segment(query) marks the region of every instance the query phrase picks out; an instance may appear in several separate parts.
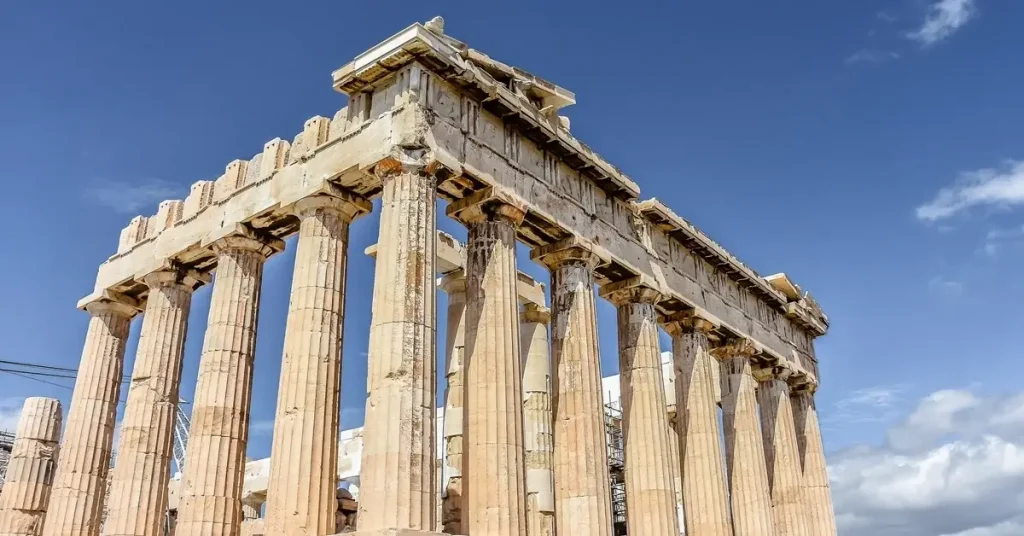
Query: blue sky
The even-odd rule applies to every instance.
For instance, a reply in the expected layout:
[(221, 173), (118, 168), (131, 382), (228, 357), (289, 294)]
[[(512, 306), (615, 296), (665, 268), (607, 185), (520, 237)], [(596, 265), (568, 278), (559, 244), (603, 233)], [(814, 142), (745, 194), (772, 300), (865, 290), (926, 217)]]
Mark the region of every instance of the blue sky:
[[(0, 8), (0, 181), (7, 234), (0, 274), (7, 306), (0, 327), (0, 358), (76, 367), (88, 319), (74, 304), (91, 289), (97, 265), (116, 250), (119, 230), (136, 214), (153, 214), (160, 199), (184, 197), (193, 181), (218, 177), (227, 161), (253, 156), (272, 137), (292, 138), (309, 116), (333, 114), (346, 100), (331, 90), (329, 72), (411, 22), (443, 14), (449, 34), (503, 61), (515, 64), (576, 92), (579, 103), (565, 110), (575, 134), (633, 177), (646, 197), (659, 197), (763, 275), (784, 270), (818, 298), (834, 326), (818, 343), (822, 385), (819, 398), (829, 453), (891, 445), (890, 433), (933, 393), (953, 389), (987, 400), (1013, 397), (1021, 388), (1016, 368), (1024, 342), (1024, 279), (1019, 268), (1024, 257), (1024, 108), (1021, 104), (1024, 3), (1005, 0), (738, 1), (657, 3), (525, 2), (502, 9), (486, 2), (395, 2), (237, 3), (9, 2)], [(353, 226), (343, 380), (343, 425), (361, 424), (373, 264), (360, 251), (377, 240), (376, 214)], [(267, 422), (273, 415), (293, 253), (292, 248), (267, 263), (253, 402), (254, 422)], [(209, 299), (208, 287), (195, 294), (181, 396), (191, 399)], [(70, 397), (70, 391), (0, 373), (0, 397), (10, 405), (26, 396)], [(599, 309), (605, 373), (615, 373), (615, 312), (606, 303)], [(255, 433), (249, 454), (268, 455), (270, 434)], [(542, 279), (546, 272), (522, 257), (521, 268)], [(443, 220), (440, 227), (462, 235), (459, 225)], [(128, 371), (134, 356), (134, 336), (127, 354)]]

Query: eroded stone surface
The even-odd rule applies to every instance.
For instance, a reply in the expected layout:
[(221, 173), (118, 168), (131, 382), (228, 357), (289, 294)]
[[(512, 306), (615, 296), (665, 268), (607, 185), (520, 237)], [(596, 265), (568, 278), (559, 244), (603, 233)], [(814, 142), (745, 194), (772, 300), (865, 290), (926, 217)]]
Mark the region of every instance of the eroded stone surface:
[(815, 536), (807, 529), (803, 482), (799, 458), (794, 418), (790, 397), (790, 389), (784, 378), (779, 376), (776, 370), (759, 371), (756, 375), (759, 381), (758, 392), (767, 471), (771, 492), (776, 529), (778, 536)]
[(524, 429), (524, 443), (526, 474), (526, 492), (528, 533), (532, 536), (553, 536), (555, 532), (555, 505), (553, 483), (553, 418), (550, 391), (551, 368), (548, 331), (550, 312), (547, 308), (536, 304), (526, 304), (520, 315), (521, 349), (523, 355)]
[(813, 392), (805, 389), (792, 395), (791, 401), (793, 409), (799, 455), (802, 462), (803, 473), (805, 509), (807, 513), (810, 533), (816, 535), (835, 536), (837, 531), (818, 417)]
[(103, 502), (107, 484), (118, 400), (120, 396), (125, 347), (131, 320), (138, 311), (135, 301), (116, 301), (107, 299), (93, 302), (86, 307), (91, 317), (67, 420), (66, 428), (52, 488), (50, 503), (43, 532), (47, 536), (95, 536), (99, 535), (103, 512)]
[(50, 398), (32, 397), (26, 399), (19, 420), (0, 499), (0, 536), (39, 536), (42, 532), (58, 456), (62, 417), (61, 405), (58, 400)]
[(271, 457), (271, 472), (268, 484), (267, 509), (267, 528), (272, 534), (293, 536), (319, 536), (335, 530), (338, 417), (340, 397), (342, 346), (349, 223), (358, 215), (369, 211), (369, 204), (356, 197), (319, 196), (299, 201), (294, 210), (301, 221), (291, 290)]
[(552, 321), (551, 332), (552, 341), (554, 424), (554, 472), (556, 527), (557, 533), (585, 536), (612, 536), (611, 492), (601, 387), (600, 360), (598, 349), (593, 270), (601, 258), (585, 245), (568, 241), (534, 251), (533, 257), (551, 268)]
[(463, 509), (463, 489), (461, 481), (463, 474), (463, 410), (464, 388), (462, 364), (465, 358), (465, 324), (467, 283), (462, 268), (442, 278), (441, 287), (448, 295), (447, 328), (446, 390), (444, 396), (444, 450), (443, 454), (446, 478), (442, 485), (443, 496), (441, 514), (441, 525), (444, 531), (453, 534), (464, 534), (462, 529)]
[(366, 409), (358, 522), (361, 530), (404, 529), (434, 530), (436, 517), (435, 440), (435, 331), (435, 299), (434, 272), (436, 236), (436, 180), (420, 168), (393, 166), (380, 172), (384, 187), (381, 212), (380, 236), (376, 268), (368, 360), (368, 394)]
[(675, 388), (682, 496), (685, 515), (685, 529), (687, 534), (706, 536), (729, 536), (733, 535), (726, 490), (725, 469), (722, 464), (721, 435), (714, 384), (719, 375), (713, 373), (719, 369), (719, 362), (711, 355), (708, 333), (713, 327), (708, 321), (700, 319), (687, 318), (671, 322), (668, 326), (673, 338), (673, 353), (676, 376)]
[(750, 345), (743, 341), (715, 349), (716, 355), (723, 361), (722, 402), (727, 468), (734, 527), (737, 534), (756, 536), (772, 536), (776, 534), (772, 512), (772, 505), (768, 482), (757, 404), (756, 383), (752, 370)]
[(520, 328), (517, 295), (516, 241), (514, 232), (524, 216), (524, 212), (507, 204), (492, 208), (459, 212), (469, 229), (466, 272), (467, 280), (465, 387), (464, 412), (464, 455), (466, 478), (462, 480), (465, 530), (467, 534), (485, 536), (526, 536), (525, 471), (523, 440), (523, 394), (521, 380)]
[(672, 466), (679, 462), (671, 457), (669, 419), (665, 394), (655, 306), (661, 296), (657, 290), (637, 280), (628, 280), (604, 288), (601, 293), (617, 307), (619, 358), (623, 420), (625, 478), (627, 510), (627, 526), (629, 534), (679, 534)]
[(192, 411), (190, 434), (181, 483), (175, 530), (175, 536), (235, 536), (242, 519), (242, 484), (248, 435), (253, 367), (264, 260), (284, 246), (282, 241), (260, 239), (253, 236), (233, 235), (219, 240), (211, 246), (217, 251), (218, 261)]
[(115, 465), (111, 475), (106, 521), (102, 533), (108, 536), (147, 536), (159, 533), (165, 517), (168, 499), (167, 483), (172, 455), (174, 422), (178, 403), (183, 353), (192, 294), (199, 281), (191, 274), (174, 269), (155, 272), (145, 277), (144, 281), (149, 290), (132, 377), (126, 403)]

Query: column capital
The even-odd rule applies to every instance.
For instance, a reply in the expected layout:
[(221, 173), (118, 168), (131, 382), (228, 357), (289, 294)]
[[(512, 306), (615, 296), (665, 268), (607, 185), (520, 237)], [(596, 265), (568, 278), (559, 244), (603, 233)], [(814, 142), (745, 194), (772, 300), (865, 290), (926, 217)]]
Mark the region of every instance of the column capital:
[(232, 227), (224, 230), (216, 236), (209, 237), (204, 241), (216, 255), (224, 251), (233, 249), (257, 252), (265, 258), (284, 250), (285, 246), (284, 241), (278, 238), (262, 234), (243, 224), (236, 224)]
[(804, 394), (812, 396), (816, 393), (819, 385), (816, 376), (810, 373), (802, 372), (797, 372), (786, 379), (790, 386), (792, 395), (799, 395)]
[(612, 302), (617, 308), (629, 304), (656, 304), (661, 300), (663, 295), (658, 286), (653, 280), (646, 276), (638, 276), (606, 285), (600, 288), (600, 296)]
[(175, 285), (185, 287), (188, 291), (193, 291), (201, 286), (210, 282), (212, 277), (207, 273), (202, 273), (192, 269), (185, 268), (172, 262), (165, 261), (162, 266), (138, 278), (136, 278), (150, 288)]
[(450, 299), (453, 295), (460, 294), (464, 295), (468, 291), (467, 280), (464, 270), (460, 268), (444, 275), (438, 280), (438, 286), (448, 295)]
[(340, 214), (343, 219), (350, 223), (360, 217), (372, 211), (372, 203), (361, 196), (327, 181), (318, 194), (297, 201), (292, 208), (292, 212), (300, 217), (305, 217), (321, 209), (331, 210)]
[(610, 262), (610, 255), (601, 247), (586, 239), (575, 236), (571, 237), (537, 248), (531, 254), (531, 259), (545, 265), (550, 269), (556, 269), (566, 264), (573, 263), (580, 263), (585, 264), (591, 269)]
[(491, 186), (483, 189), (453, 203), (449, 206), (446, 212), (448, 216), (465, 224), (491, 221), (506, 222), (517, 228), (522, 223), (528, 210), (527, 205), (504, 188), (495, 187)]
[(665, 329), (670, 335), (677, 336), (689, 333), (703, 333), (711, 338), (713, 337), (713, 332), (720, 327), (720, 322), (699, 310), (694, 309), (663, 316), (661, 320)]
[(143, 310), (143, 305), (136, 299), (117, 292), (106, 289), (91, 295), (80, 301), (78, 307), (88, 312), (93, 316), (108, 312), (114, 313), (125, 317), (131, 319)]
[(751, 358), (761, 354), (762, 350), (760, 346), (752, 340), (748, 338), (734, 338), (726, 341), (722, 344), (712, 349), (711, 354), (719, 360), (724, 361), (738, 357)]
[(551, 316), (550, 309), (542, 305), (531, 303), (529, 303), (524, 305), (520, 313), (520, 323), (530, 323), (549, 324)]
[(441, 163), (429, 159), (426, 149), (402, 149), (372, 165), (372, 173), (383, 182), (399, 174), (413, 174), (428, 178), (434, 179), (438, 173), (447, 170)]

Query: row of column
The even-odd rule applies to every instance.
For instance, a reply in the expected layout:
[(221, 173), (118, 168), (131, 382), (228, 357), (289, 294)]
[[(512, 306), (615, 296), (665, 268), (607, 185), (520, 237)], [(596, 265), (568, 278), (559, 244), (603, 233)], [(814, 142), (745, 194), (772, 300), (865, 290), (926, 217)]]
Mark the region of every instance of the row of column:
[[(545, 523), (561, 534), (611, 536), (611, 502), (604, 423), (593, 272), (602, 259), (585, 243), (573, 238), (537, 249), (532, 256), (551, 269), (551, 391), (548, 399), (540, 329), (540, 312), (519, 312), (516, 288), (516, 233), (526, 209), (494, 192), (486, 191), (453, 204), (448, 213), (469, 227), (465, 295), (460, 368), (450, 388), (460, 389), (461, 414), (453, 412), (465, 424), (460, 446), (446, 449), (471, 479), (461, 479), (460, 530), (473, 536), (524, 535)], [(373, 298), (359, 512), (360, 531), (399, 529), (431, 531), (436, 527), (435, 448), (435, 178), (424, 169), (388, 161), (375, 168), (383, 187), (380, 237)], [(325, 535), (333, 531), (348, 225), (371, 208), (365, 200), (336, 189), (296, 204), (300, 225), (285, 341), (266, 508), (268, 531), (284, 535)], [(242, 517), (241, 496), (262, 268), (266, 258), (284, 246), (279, 240), (241, 228), (211, 244), (218, 263), (193, 412), (190, 446), (184, 465), (178, 535), (236, 535)], [(174, 416), (191, 293), (202, 281), (198, 275), (171, 265), (144, 278), (149, 291), (111, 487), (104, 535), (157, 535), (166, 508)], [(68, 419), (68, 426), (44, 533), (55, 535), (98, 535), (128, 325), (140, 306), (129, 299), (108, 294), (87, 307), (92, 317)], [(618, 306), (626, 441), (626, 479), (631, 534), (677, 534), (669, 427), (658, 349), (657, 291), (639, 280), (606, 287), (603, 293)], [(689, 534), (702, 534), (691, 521), (726, 532), (730, 526), (723, 492), (713, 491), (722, 478), (714, 404), (710, 376), (708, 335), (684, 320), (675, 324), (676, 367), (691, 378), (679, 391), (683, 493)], [(773, 534), (771, 498), (759, 492), (774, 484), (780, 498), (802, 477), (773, 473), (770, 482), (757, 422), (755, 381), (744, 349), (725, 345), (715, 350), (729, 372), (723, 388), (732, 511), (737, 534)], [(802, 455), (805, 467), (819, 467), (820, 440), (811, 401), (773, 418), (785, 431), (784, 443), (796, 429), (804, 438), (799, 449), (775, 449), (767, 463), (777, 467)], [(789, 407), (789, 399), (776, 390), (761, 406)]]

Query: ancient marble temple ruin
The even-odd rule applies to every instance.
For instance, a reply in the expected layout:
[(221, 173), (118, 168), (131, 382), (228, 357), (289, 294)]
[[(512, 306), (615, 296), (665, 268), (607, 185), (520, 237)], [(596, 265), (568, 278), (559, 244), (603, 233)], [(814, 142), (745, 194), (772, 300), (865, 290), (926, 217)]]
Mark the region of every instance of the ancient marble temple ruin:
[[(177, 536), (238, 535), (263, 263), (297, 235), (265, 509), (264, 534), (321, 536), (335, 533), (339, 397), (349, 226), (382, 199), (370, 332), (343, 335), (369, 338), (367, 395), (356, 535), (612, 536), (612, 504), (598, 349), (596, 300), (608, 300), (618, 311), (627, 530), (632, 536), (789, 536), (824, 536), (836, 534), (814, 397), (818, 385), (814, 341), (829, 325), (815, 301), (784, 275), (761, 277), (657, 199), (643, 199), (635, 182), (576, 138), (561, 110), (575, 102), (573, 93), (517, 68), (503, 64), (445, 34), (442, 19), (406, 28), (333, 72), (333, 85), (349, 102), (332, 117), (312, 117), (292, 142), (274, 138), (249, 160), (232, 160), (217, 180), (196, 182), (185, 199), (163, 201), (154, 216), (134, 218), (122, 232), (116, 253), (100, 266), (94, 291), (78, 304), (91, 316), (42, 534), (51, 536), (162, 535), (183, 351), (192, 293), (205, 284), (213, 287), (191, 416), (192, 430), (178, 495)], [(448, 369), (444, 441), (435, 435), (437, 292), (448, 292)], [(447, 201), (447, 214), (469, 230), (459, 270), (438, 269), (436, 198)], [(550, 298), (525, 299), (515, 249), (522, 243), (550, 273)], [(131, 319), (141, 313), (140, 340), (128, 392), (119, 391)], [(659, 328), (671, 334), (676, 390), (664, 394)], [(110, 469), (117, 401), (127, 398), (115, 465)], [(440, 483), (437, 444), (444, 445), (444, 465), (456, 468)], [(682, 497), (684, 527), (677, 521), (677, 492)]]

